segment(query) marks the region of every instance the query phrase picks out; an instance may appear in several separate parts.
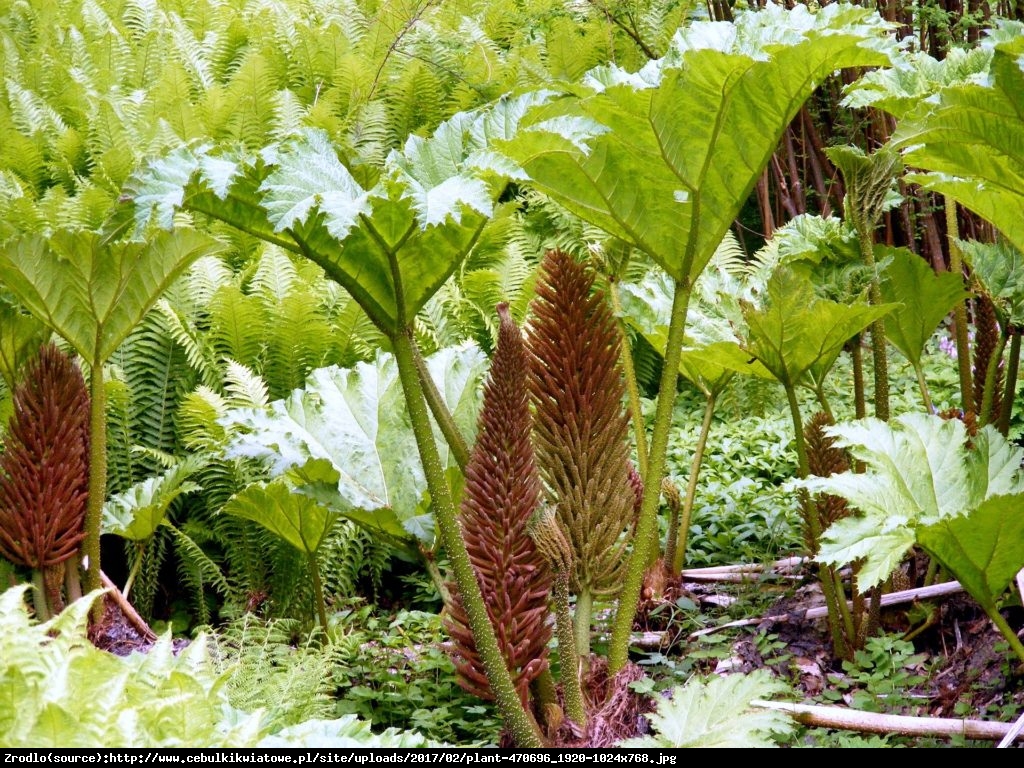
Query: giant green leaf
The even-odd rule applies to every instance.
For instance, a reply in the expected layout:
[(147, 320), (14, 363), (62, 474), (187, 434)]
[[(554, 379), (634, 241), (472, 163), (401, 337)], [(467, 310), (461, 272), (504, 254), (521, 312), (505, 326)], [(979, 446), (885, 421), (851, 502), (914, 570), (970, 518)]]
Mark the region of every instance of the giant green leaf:
[(893, 142), (903, 150), (907, 165), (925, 169), (927, 173), (909, 174), (907, 179), (952, 198), (994, 224), (1017, 250), (1024, 251), (1024, 37), (996, 46), (990, 67), (990, 77), (983, 83), (968, 83), (941, 89), (937, 95), (937, 104), (924, 103), (899, 124)]
[(308, 257), (349, 292), (377, 325), (390, 334), (408, 325), (469, 252), (490, 216), (507, 177), (522, 174), (513, 164), (489, 151), (487, 142), (510, 136), (527, 106), (545, 100), (544, 94), (531, 94), (515, 99), (504, 99), (480, 112), (458, 114), (439, 126), (431, 138), (411, 136), (402, 151), (389, 154), (378, 183), (366, 190), (350, 172), (324, 131), (310, 130), (250, 155), (210, 145), (179, 149), (149, 163), (127, 185), (128, 196), (134, 201), (136, 228), (143, 232), (153, 224), (170, 227), (175, 211), (183, 208), (212, 216), (260, 238)]
[(527, 113), (516, 138), (503, 149), (521, 164), (535, 185), (574, 213), (648, 254), (676, 280), (693, 279), (701, 272), (747, 198), (783, 132), (815, 87), (832, 72), (847, 67), (887, 64), (886, 24), (872, 11), (845, 4), (830, 4), (813, 13), (799, 3), (791, 12), (773, 4), (758, 12), (737, 15), (736, 23), (698, 22), (678, 31), (669, 54), (632, 75), (614, 67), (592, 72), (582, 88)]
[[(741, 373), (771, 379), (771, 375), (758, 361), (754, 360), (739, 347), (737, 333), (744, 326), (739, 300), (744, 288), (739, 281), (724, 270), (709, 270), (698, 280), (687, 312), (688, 344), (682, 351), (679, 367), (680, 373), (706, 394), (720, 394), (734, 373)], [(655, 350), (663, 350), (667, 343), (672, 301), (672, 287), (665, 272), (652, 268), (638, 283), (623, 283), (619, 286), (622, 306), (626, 321), (645, 337)]]
[(204, 464), (204, 459), (197, 457), (190, 457), (160, 475), (148, 478), (107, 500), (103, 508), (103, 532), (117, 535), (135, 542), (145, 541), (152, 536), (163, 521), (170, 506), (179, 496), (202, 489), (195, 483), (186, 479)]
[(859, 302), (844, 304), (817, 297), (810, 281), (787, 268), (779, 268), (768, 283), (767, 306), (763, 308), (748, 304), (744, 314), (749, 330), (744, 349), (764, 365), (778, 381), (788, 388), (798, 386), (805, 375), (813, 368), (830, 368), (847, 341), (893, 308), (890, 304), (874, 306)]
[(989, 497), (967, 514), (943, 520), (917, 530), (917, 542), (944, 566), (978, 602), (987, 608), (994, 608), (996, 599), (1024, 566), (1024, 495), (1018, 494)]
[[(316, 474), (300, 482), (318, 486), (310, 491), (316, 499), (366, 527), (392, 531), (390, 520), (394, 517), (403, 525), (422, 530), (422, 523), (416, 519), (427, 487), (393, 357), (382, 352), (375, 363), (361, 363), (350, 369), (331, 367), (311, 372), (304, 389), (295, 391), (289, 398), (273, 402), (266, 409), (233, 409), (221, 420), (233, 435), (228, 452), (232, 455), (263, 459), (275, 477), (302, 467)], [(486, 360), (476, 346), (444, 349), (427, 359), (427, 366), (445, 402), (465, 435), (473, 433), (479, 405), (479, 386)], [(336, 483), (332, 494), (326, 494), (323, 486), (328, 477)], [(324, 460), (328, 461), (333, 474), (324, 474)], [(385, 519), (371, 522), (379, 510)], [(444, 452), (441, 459), (454, 463)], [(438, 429), (436, 439), (443, 442)]]
[(782, 712), (752, 707), (752, 701), (771, 698), (787, 692), (786, 685), (762, 669), (751, 673), (709, 677), (706, 681), (692, 676), (685, 685), (672, 689), (671, 697), (657, 696), (655, 711), (647, 715), (653, 734), (624, 741), (620, 746), (631, 748), (677, 749), (686, 748), (763, 748), (775, 746), (772, 736), (788, 734), (794, 727), (793, 721)]
[(885, 317), (886, 336), (893, 344), (914, 366), (918, 368), (925, 345), (954, 306), (970, 295), (963, 287), (960, 277), (949, 272), (935, 273), (923, 258), (904, 249), (889, 249), (890, 263), (885, 272), (881, 288), (883, 300), (895, 304), (892, 312)]
[(49, 338), (50, 330), (38, 319), (1, 300), (0, 301), (0, 375), (6, 384), (9, 390), (13, 390), (17, 379), (17, 371), (30, 357), (37, 353), (41, 345)]
[(867, 589), (885, 579), (915, 541), (918, 529), (957, 517), (980, 507), (987, 498), (1024, 492), (1024, 479), (1019, 472), (1024, 451), (1011, 444), (992, 427), (985, 427), (972, 439), (973, 447), (968, 450), (966, 430), (962, 422), (925, 414), (904, 414), (889, 424), (872, 418), (830, 427), (827, 431), (838, 438), (837, 445), (850, 448), (853, 457), (867, 466), (864, 473), (849, 472), (800, 480), (796, 484), (809, 490), (843, 496), (860, 514), (837, 521), (824, 532), (818, 559), (829, 564), (841, 565), (864, 559), (857, 576), (860, 589)]
[(107, 360), (173, 281), (197, 258), (219, 252), (223, 246), (212, 238), (193, 230), (180, 229), (156, 234), (145, 242), (110, 241), (96, 233), (80, 231), (61, 231), (48, 238), (37, 235), (20, 237), (8, 242), (0, 252), (0, 280), (25, 308), (67, 340), (89, 364), (95, 366)]
[(1004, 327), (1024, 325), (1024, 253), (1004, 242), (996, 243), (983, 243), (975, 241), (960, 241), (959, 245), (966, 261), (971, 268), (972, 277), (984, 293), (992, 300), (997, 316)]
[(282, 481), (277, 481), (264, 485), (251, 485), (231, 498), (224, 506), (224, 513), (254, 521), (286, 541), (305, 556), (315, 554), (337, 520), (339, 516), (308, 496), (293, 493), (287, 484)]

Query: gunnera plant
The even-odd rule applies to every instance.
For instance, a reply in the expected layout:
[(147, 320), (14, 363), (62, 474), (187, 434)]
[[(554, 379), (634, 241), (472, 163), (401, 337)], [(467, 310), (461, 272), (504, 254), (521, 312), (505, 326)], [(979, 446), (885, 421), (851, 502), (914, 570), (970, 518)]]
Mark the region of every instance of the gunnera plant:
[[(51, 343), (42, 347), (37, 357), (25, 366), (23, 381), (14, 389), (13, 411), (0, 460), (0, 555), (15, 564), (31, 568), (36, 586), (36, 612), (44, 621), (63, 608), (62, 588), (67, 561), (77, 553), (84, 536), (84, 522), (88, 492), (89, 423), (90, 399), (82, 374), (69, 356)], [(70, 573), (71, 583), (77, 584), (77, 573)]]
[[(529, 534), (528, 526), (540, 500), (541, 486), (531, 441), (531, 419), (527, 381), (528, 362), (521, 332), (511, 317), (507, 303), (497, 305), (500, 322), (497, 345), (485, 389), (477, 439), (465, 469), (465, 487), (459, 517), (462, 532), (500, 648), (525, 707), (532, 682), (548, 669), (547, 646), (552, 634), (548, 606), (552, 580), (549, 568)], [(455, 663), (461, 687), (487, 700), (494, 699), (456, 584), (450, 586), (452, 596), (447, 627), (453, 641)]]
[(628, 417), (624, 409), (625, 385), (620, 366), (620, 336), (603, 292), (594, 290), (594, 273), (563, 251), (548, 251), (540, 267), (527, 342), (530, 355), (530, 386), (534, 409), (534, 440), (538, 466), (546, 485), (547, 501), (552, 506), (572, 548), (572, 588), (576, 596), (574, 622), (577, 650), (584, 661), (589, 654), (592, 609), (595, 599), (615, 599), (624, 580), (628, 534), (633, 528), (636, 497), (631, 477)]

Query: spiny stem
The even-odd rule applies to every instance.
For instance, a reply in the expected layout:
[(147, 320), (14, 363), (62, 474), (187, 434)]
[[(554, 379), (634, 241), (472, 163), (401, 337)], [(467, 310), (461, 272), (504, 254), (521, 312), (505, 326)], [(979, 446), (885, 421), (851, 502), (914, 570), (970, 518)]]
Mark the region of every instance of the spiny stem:
[(609, 294), (613, 311), (616, 317), (616, 324), (620, 334), (621, 363), (626, 384), (630, 412), (634, 430), (637, 460), (637, 467), (641, 477), (646, 479), (648, 464), (646, 431), (642, 409), (637, 378), (628, 336), (626, 329), (619, 295), (617, 279), (609, 279)]
[(308, 568), (313, 585), (314, 597), (318, 615), (322, 629), (326, 633), (328, 630), (328, 624), (323, 589), (315, 553), (309, 552), (307, 555)]
[(460, 469), (464, 470), (469, 459), (470, 451), (466, 442), (433, 379), (418, 346), (413, 345), (413, 351), (417, 374), (426, 400), (435, 421), (438, 425)]
[(543, 740), (535, 720), (522, 704), (500, 649), (481, 594), (480, 587), (460, 530), (454, 506), (430, 423), (428, 410), (416, 370), (411, 328), (392, 336), (392, 346), (409, 415), (428, 486), (439, 532), (450, 561), (453, 573), (497, 706), (517, 746), (525, 748), (543, 747)]
[(998, 429), (1005, 438), (1008, 434), (1020, 362), (1021, 346), (1021, 334), (1018, 329), (1012, 333), (1010, 344), (1010, 350), (1006, 373), (1006, 377), (1002, 402), (1002, 407), (998, 424)]
[[(691, 465), (686, 494), (677, 530), (675, 534), (675, 545), (671, 561), (666, 554), (666, 562), (671, 564), (672, 572), (677, 574), (684, 568), (689, 528), (691, 523), (699, 473), (712, 423), (716, 399), (713, 393), (709, 393), (706, 397), (705, 412)], [(674, 535), (670, 530), (669, 535)]]
[[(958, 369), (961, 392), (961, 408), (965, 413), (973, 410), (973, 389), (970, 363), (971, 357), (968, 332), (966, 299), (957, 303), (953, 309)], [(957, 244), (958, 234), (958, 225), (956, 203), (951, 197), (944, 197), (944, 207), (950, 262), (950, 271), (963, 281), (963, 260), (961, 250)]]
[(609, 673), (614, 674), (624, 667), (628, 659), (629, 642), (638, 606), (644, 573), (650, 560), (654, 545), (662, 478), (676, 396), (676, 387), (687, 313), (691, 290), (690, 279), (676, 280), (667, 341), (659, 388), (655, 417), (648, 454), (648, 470), (644, 477), (644, 490), (639, 518), (634, 538), (634, 547), (627, 565), (626, 578), (621, 591), (609, 648)]
[[(85, 571), (84, 592), (89, 593), (101, 588), (100, 538), (103, 506), (106, 494), (107, 451), (106, 418), (106, 397), (102, 363), (94, 362), (90, 370), (90, 443), (88, 497), (85, 521), (85, 535), (82, 548)], [(102, 614), (102, 601), (96, 601), (92, 610), (92, 617), (98, 621)]]

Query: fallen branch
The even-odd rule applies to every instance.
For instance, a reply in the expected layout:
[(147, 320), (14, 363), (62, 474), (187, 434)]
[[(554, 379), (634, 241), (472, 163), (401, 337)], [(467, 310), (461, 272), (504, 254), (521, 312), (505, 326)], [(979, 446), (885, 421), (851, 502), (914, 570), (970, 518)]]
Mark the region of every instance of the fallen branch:
[[(753, 627), (764, 622), (789, 622), (794, 620), (801, 621), (807, 618), (823, 618), (829, 614), (824, 605), (818, 605), (812, 608), (792, 613), (783, 613), (755, 618), (739, 618), (735, 621), (713, 627), (706, 627), (686, 636), (687, 641), (725, 630), (741, 627)], [(882, 608), (912, 602), (916, 600), (928, 600), (965, 591), (960, 582), (945, 582), (931, 586), (894, 592), (882, 596)], [(634, 636), (631, 643), (638, 648), (659, 648), (665, 645), (669, 633), (663, 632), (645, 632)]]
[(803, 725), (881, 734), (894, 734), (906, 736), (930, 736), (944, 738), (959, 736), (970, 739), (995, 741), (1008, 738), (1021, 740), (1024, 735), (1019, 732), (1013, 734), (1014, 725), (1004, 723), (962, 719), (917, 717), (881, 714), (833, 707), (756, 700), (751, 702), (753, 706), (786, 713)]
[(679, 573), (683, 581), (700, 582), (729, 581), (747, 581), (749, 576), (759, 575), (766, 571), (772, 571), (774, 575), (788, 575), (796, 568), (805, 562), (807, 558), (797, 557), (791, 557), (776, 561), (766, 566), (759, 564), (744, 564), (685, 569)]
[(149, 642), (157, 641), (157, 636), (127, 600), (114, 582), (113, 582), (101, 570), (100, 574), (102, 586), (108, 590), (108, 596), (112, 598), (124, 615), (142, 637)]
[(1008, 748), (1012, 743), (1016, 739), (1024, 732), (1024, 714), (1022, 714), (997, 746), (997, 748)]

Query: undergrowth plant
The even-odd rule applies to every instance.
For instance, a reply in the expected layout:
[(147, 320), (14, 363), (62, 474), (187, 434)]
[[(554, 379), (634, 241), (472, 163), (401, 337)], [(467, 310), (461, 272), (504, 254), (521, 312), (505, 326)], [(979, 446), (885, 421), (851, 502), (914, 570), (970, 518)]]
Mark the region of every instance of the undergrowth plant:
[[(25, 586), (0, 592), (0, 739), (10, 748), (27, 747), (79, 748), (144, 746), (152, 748), (331, 746), (439, 746), (416, 733), (388, 729), (380, 735), (370, 731), (370, 724), (350, 716), (334, 720), (312, 718), (299, 720), (306, 712), (284, 715), (288, 700), (272, 698), (283, 691), (281, 676), (270, 676), (257, 683), (263, 690), (248, 700), (234, 692), (241, 704), (271, 703), (272, 716), (258, 708), (247, 712), (232, 706), (231, 674), (239, 657), (230, 658), (229, 646), (219, 655), (211, 638), (200, 636), (178, 653), (168, 632), (148, 652), (122, 657), (97, 649), (86, 636), (87, 617), (98, 592), (77, 600), (47, 623), (31, 618), (24, 602)], [(295, 671), (302, 663), (303, 655), (291, 653), (283, 661)], [(219, 664), (210, 657), (211, 650), (222, 659)], [(256, 651), (249, 648), (249, 662)]]

